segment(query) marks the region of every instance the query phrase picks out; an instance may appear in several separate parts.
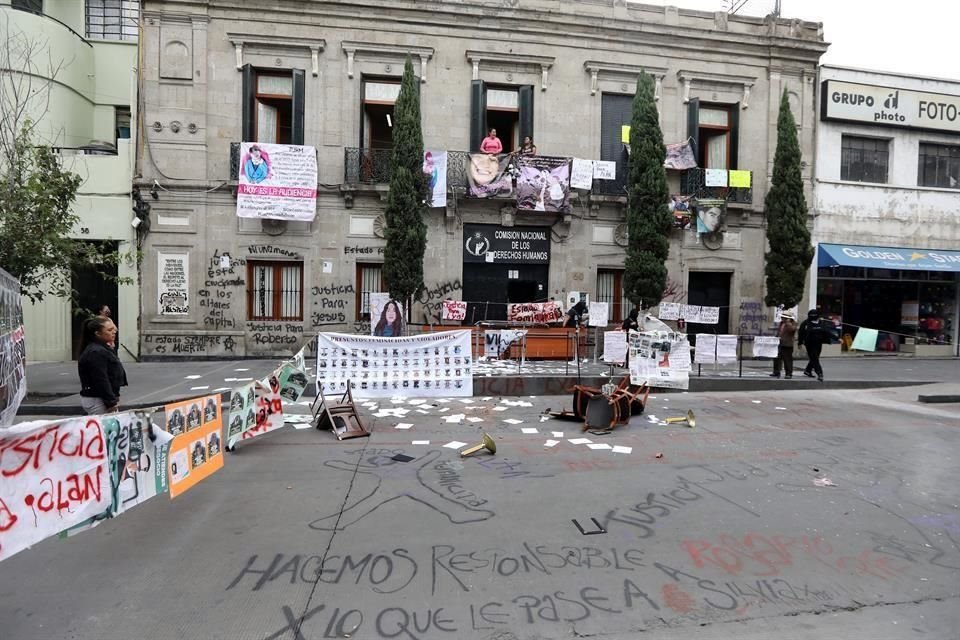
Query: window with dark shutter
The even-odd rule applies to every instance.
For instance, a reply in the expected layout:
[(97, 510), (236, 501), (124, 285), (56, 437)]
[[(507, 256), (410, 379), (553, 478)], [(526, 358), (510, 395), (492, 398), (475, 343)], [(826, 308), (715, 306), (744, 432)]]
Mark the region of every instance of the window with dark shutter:
[(305, 80), (304, 70), (295, 69), (291, 71), (259, 70), (245, 64), (242, 71), (243, 92), (242, 103), (242, 134), (244, 142), (254, 142), (284, 144), (304, 144)]
[(886, 183), (888, 178), (888, 167), (889, 141), (885, 139), (846, 135), (842, 135), (841, 144), (841, 180), (878, 183)]

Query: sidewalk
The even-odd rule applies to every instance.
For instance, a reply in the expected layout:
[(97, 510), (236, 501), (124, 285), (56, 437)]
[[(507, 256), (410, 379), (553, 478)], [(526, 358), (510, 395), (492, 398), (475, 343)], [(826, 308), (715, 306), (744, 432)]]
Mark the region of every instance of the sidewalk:
[[(771, 361), (742, 361), (742, 377), (739, 364), (692, 366), (689, 391), (749, 391), (815, 389), (848, 389), (905, 386), (960, 381), (960, 359), (929, 359), (894, 357), (851, 357), (824, 359), (825, 383), (801, 375), (805, 361), (797, 362), (793, 380), (770, 378)], [(222, 392), (266, 375), (282, 362), (277, 360), (258, 360), (125, 363), (130, 386), (123, 389), (121, 405), (128, 408), (154, 406), (207, 393)], [(530, 361), (520, 364), (515, 361), (478, 362), (475, 367), (474, 393), (481, 396), (562, 395), (575, 383), (600, 386), (612, 376), (618, 378), (626, 373), (624, 369), (589, 360), (580, 364), (579, 378), (576, 364), (553, 361)], [(81, 415), (76, 362), (27, 364), (28, 395), (17, 415)], [(307, 361), (311, 382), (315, 372), (313, 361)], [(307, 394), (315, 395), (312, 383)]]

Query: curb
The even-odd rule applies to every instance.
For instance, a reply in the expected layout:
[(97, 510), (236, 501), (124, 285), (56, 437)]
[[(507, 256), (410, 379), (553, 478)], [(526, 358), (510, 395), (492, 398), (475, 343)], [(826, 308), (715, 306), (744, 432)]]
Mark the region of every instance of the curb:
[[(936, 383), (938, 381), (907, 381), (829, 380), (822, 383), (812, 379), (712, 378), (691, 377), (688, 392), (726, 392), (867, 389), (891, 387), (917, 386)], [(483, 396), (513, 397), (526, 396), (560, 396), (568, 394), (574, 385), (579, 384), (598, 388), (609, 382), (618, 380), (620, 376), (582, 376), (579, 380), (575, 377), (504, 376), (498, 377), (474, 377), (474, 397)], [(33, 403), (20, 405), (17, 416), (78, 416), (84, 414), (81, 405)], [(187, 400), (197, 395), (191, 394), (156, 402), (124, 404), (123, 410), (134, 410)], [(960, 402), (960, 395), (920, 395), (918, 401), (928, 403)], [(305, 397), (316, 397), (316, 386), (312, 384), (306, 388)], [(682, 393), (683, 390), (653, 388), (654, 393)], [(221, 392), (222, 402), (229, 402), (226, 392)]]

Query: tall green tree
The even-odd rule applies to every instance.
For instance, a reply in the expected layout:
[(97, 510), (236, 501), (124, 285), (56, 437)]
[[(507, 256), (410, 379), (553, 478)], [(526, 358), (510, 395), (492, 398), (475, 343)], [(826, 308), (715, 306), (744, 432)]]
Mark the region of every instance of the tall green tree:
[(765, 254), (766, 293), (765, 302), (768, 306), (783, 305), (786, 309), (797, 305), (802, 298), (808, 269), (814, 256), (810, 233), (807, 224), (807, 210), (801, 174), (801, 155), (795, 122), (785, 89), (781, 99), (778, 121), (778, 133), (771, 186), (765, 198), (767, 221), (766, 237), (771, 250)]
[(668, 257), (671, 220), (667, 205), (669, 194), (664, 166), (665, 152), (654, 95), (654, 79), (644, 71), (639, 77), (633, 102), (630, 136), (630, 161), (628, 179), (628, 207), (627, 211), (628, 241), (625, 263), (624, 278), (625, 293), (632, 303), (646, 309), (658, 305), (665, 289), (667, 277), (666, 261)]
[(385, 215), (386, 221), (384, 267), (384, 280), (391, 297), (404, 303), (409, 318), (411, 299), (423, 284), (423, 262), (427, 240), (427, 230), (423, 219), (425, 215), (428, 181), (422, 169), (424, 151), (421, 124), (420, 95), (410, 56), (406, 60), (399, 96), (395, 104), (392, 138), (393, 145), (389, 191)]

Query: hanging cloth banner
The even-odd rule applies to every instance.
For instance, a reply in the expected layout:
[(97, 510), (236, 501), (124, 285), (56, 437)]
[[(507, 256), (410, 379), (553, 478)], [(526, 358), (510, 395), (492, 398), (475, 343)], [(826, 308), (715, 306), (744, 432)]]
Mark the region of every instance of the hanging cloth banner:
[(222, 439), (223, 427), (223, 418), (220, 403), (220, 395), (216, 394), (169, 404), (165, 406), (165, 415), (169, 433), (175, 436), (169, 446), (168, 462), (170, 493), (171, 498), (175, 498), (188, 490), (223, 467)]
[(631, 331), (629, 333), (629, 365), (631, 384), (635, 385), (646, 384), (651, 387), (682, 389), (689, 389), (689, 373), (691, 368), (688, 339), (682, 334), (660, 332), (652, 333)]
[(456, 320), (461, 321), (466, 319), (467, 303), (462, 301), (452, 300), (442, 300), (442, 320)]
[(566, 213), (570, 211), (569, 195), (570, 187), (570, 158), (543, 156), (522, 156), (517, 159), (519, 170), (517, 181), (517, 209), (522, 210)]
[(428, 193), (430, 197), (427, 204), (433, 208), (441, 208), (446, 207), (447, 201), (447, 151), (424, 151), (423, 171), (428, 181)]
[(755, 336), (753, 342), (753, 357), (758, 358), (778, 358), (779, 337), (775, 336)]
[(394, 396), (429, 397), (473, 396), (471, 330), (450, 331), (392, 338), (333, 333), (319, 333), (317, 340), (317, 385), (326, 393), (343, 393), (350, 383), (354, 397), (390, 397)]
[(317, 155), (314, 146), (303, 146), (243, 142), (241, 146), (241, 155), (237, 193), (237, 217), (283, 220), (313, 221), (316, 215), (317, 169)]
[(0, 555), (1, 561), (42, 540), (104, 513), (111, 505), (112, 500), (108, 452), (103, 427), (98, 417), (84, 417), (59, 422), (37, 421), (22, 423), (0, 430)]
[(572, 171), (570, 181), (571, 188), (577, 189), (588, 190), (592, 188), (593, 175), (594, 169), (592, 160), (577, 158), (573, 158)]
[(510, 165), (510, 155), (499, 156), (491, 154), (469, 154), (467, 171), (468, 185), (467, 196), (474, 198), (489, 198), (510, 196), (513, 192), (512, 179), (508, 169)]
[(518, 322), (541, 323), (546, 324), (559, 322), (564, 319), (565, 315), (561, 303), (556, 301), (548, 301), (537, 303), (513, 303), (507, 305), (507, 320), (513, 322)]
[(0, 427), (11, 424), (27, 391), (25, 368), (25, 344), (20, 286), (18, 280), (0, 268), (0, 390), (4, 391), (0, 400)]
[(665, 145), (666, 151), (666, 155), (664, 165), (665, 169), (680, 170), (686, 170), (698, 167), (695, 158), (691, 141), (689, 140), (683, 143), (669, 144)]

